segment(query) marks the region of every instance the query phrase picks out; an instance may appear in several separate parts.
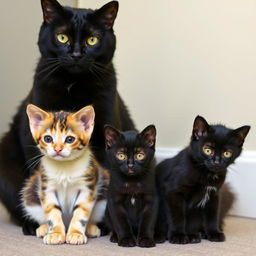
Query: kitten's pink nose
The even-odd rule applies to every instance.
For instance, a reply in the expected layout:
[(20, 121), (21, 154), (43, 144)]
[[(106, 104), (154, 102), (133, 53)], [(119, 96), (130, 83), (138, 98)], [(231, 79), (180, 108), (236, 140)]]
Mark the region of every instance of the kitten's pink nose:
[(61, 154), (60, 153), (62, 150), (62, 148), (56, 148), (54, 149), (57, 154)]

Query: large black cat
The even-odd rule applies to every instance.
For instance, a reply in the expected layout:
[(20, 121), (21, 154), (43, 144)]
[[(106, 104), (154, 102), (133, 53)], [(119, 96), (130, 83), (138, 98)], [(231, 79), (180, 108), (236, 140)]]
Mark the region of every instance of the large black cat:
[[(164, 242), (167, 238), (170, 243), (182, 244), (187, 243), (197, 243), (201, 241), (201, 236), (211, 241), (221, 242), (225, 240), (225, 236), (222, 229), (223, 219), (233, 201), (233, 195), (226, 186), (222, 186), (225, 180), (228, 166), (234, 162), (236, 158), (240, 155), (245, 138), (249, 132), (250, 126), (244, 126), (237, 129), (233, 130), (221, 125), (209, 125), (204, 118), (197, 116), (194, 122), (192, 137), (189, 146), (183, 150), (174, 157), (166, 160), (159, 164), (156, 169), (160, 203), (155, 238), (157, 242)], [(223, 196), (220, 210), (219, 194)]]
[(28, 103), (32, 103), (48, 111), (76, 111), (84, 106), (92, 104), (96, 111), (95, 127), (91, 142), (92, 146), (97, 158), (102, 164), (106, 164), (105, 151), (104, 125), (107, 123), (115, 126), (119, 129), (134, 129), (134, 125), (121, 98), (117, 92), (115, 71), (112, 62), (112, 58), (114, 54), (116, 45), (116, 39), (112, 28), (118, 11), (118, 2), (113, 1), (94, 11), (89, 9), (79, 9), (63, 7), (55, 0), (41, 0), (44, 20), (40, 30), (38, 45), (41, 53), (41, 57), (37, 66), (32, 89), (19, 108), (8, 131), (1, 140), (0, 149), (0, 199), (11, 214), (11, 217), (19, 224), (24, 226), (23, 231), (27, 234), (34, 233), (35, 226), (28, 225), (24, 219), (20, 204), (19, 192), (25, 180), (33, 171), (39, 158), (39, 153), (35, 146), (31, 135), (25, 110)]
[(153, 237), (158, 205), (155, 182), (155, 174), (154, 170), (155, 164), (154, 158), (156, 130), (154, 126), (150, 125), (140, 133), (132, 131), (125, 132), (121, 132), (109, 126), (105, 127), (106, 149), (111, 165), (110, 172), (110, 180), (106, 213), (106, 220), (112, 232), (111, 241), (117, 242), (119, 246), (130, 247), (137, 245), (141, 247), (151, 247), (156, 246)]

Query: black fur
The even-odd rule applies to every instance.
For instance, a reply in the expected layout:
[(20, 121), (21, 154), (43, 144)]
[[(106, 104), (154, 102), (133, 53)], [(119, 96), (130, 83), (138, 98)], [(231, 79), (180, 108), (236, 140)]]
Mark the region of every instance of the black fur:
[[(131, 131), (122, 133), (109, 126), (105, 127), (105, 133), (107, 149), (106, 150), (111, 164), (110, 173), (110, 181), (106, 214), (106, 221), (112, 233), (110, 241), (117, 242), (119, 246), (130, 247), (137, 245), (141, 247), (152, 247), (156, 245), (153, 238), (158, 204), (155, 183), (154, 161), (155, 143), (155, 138), (156, 132), (155, 127), (151, 125), (146, 128), (140, 133)], [(136, 160), (136, 154), (141, 148), (144, 152), (144, 159), (140, 160)], [(125, 160), (118, 159), (117, 155), (120, 151), (124, 152), (127, 157)]]
[[(41, 57), (37, 66), (32, 89), (19, 108), (8, 131), (1, 140), (0, 149), (0, 199), (11, 214), (14, 221), (20, 225), (24, 225), (24, 233), (28, 234), (36, 226), (32, 222), (32, 229), (26, 225), (30, 224), (24, 219), (20, 204), (20, 191), (25, 179), (36, 169), (36, 156), (39, 154), (31, 135), (25, 110), (28, 103), (32, 103), (48, 111), (76, 111), (85, 106), (90, 104), (94, 106), (96, 114), (95, 127), (91, 142), (92, 147), (100, 163), (107, 165), (105, 154), (105, 149), (103, 129), (106, 123), (111, 124), (120, 129), (134, 129), (134, 125), (123, 102), (116, 89), (116, 76), (112, 61), (116, 45), (116, 40), (112, 28), (118, 9), (118, 3), (114, 1), (107, 4), (100, 9), (95, 11), (88, 9), (63, 8), (56, 0), (41, 0), (44, 17), (44, 21), (41, 27), (38, 44), (41, 53)], [(87, 38), (92, 35), (96, 35), (100, 42), (94, 46), (89, 46), (85, 43)], [(57, 40), (57, 33), (64, 33), (68, 35), (70, 40), (64, 45)]]
[[(201, 241), (201, 236), (211, 241), (219, 242), (226, 240), (222, 229), (223, 219), (233, 201), (233, 194), (226, 189), (226, 193), (229, 193), (230, 199), (229, 205), (224, 205), (221, 215), (219, 212), (219, 191), (225, 180), (227, 168), (241, 153), (244, 140), (250, 128), (249, 126), (244, 126), (235, 130), (229, 129), (221, 125), (209, 125), (202, 117), (198, 116), (195, 120), (190, 145), (173, 158), (164, 161), (158, 165), (156, 169), (157, 177), (157, 183), (159, 192), (160, 204), (155, 236), (156, 242), (164, 242), (167, 238), (170, 243), (182, 244), (189, 243), (197, 243)], [(231, 157), (225, 159), (224, 154), (227, 151), (232, 152)], [(207, 186), (209, 190), (207, 201), (206, 194)], [(207, 152), (208, 146), (211, 150)], [(203, 154), (203, 147), (205, 151)]]

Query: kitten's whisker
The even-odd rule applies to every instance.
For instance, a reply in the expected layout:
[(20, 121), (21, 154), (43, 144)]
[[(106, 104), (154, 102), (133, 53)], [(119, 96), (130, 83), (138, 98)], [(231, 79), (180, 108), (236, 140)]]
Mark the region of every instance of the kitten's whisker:
[(43, 78), (46, 79), (52, 74), (60, 67), (58, 63), (47, 75), (47, 76)]
[(57, 66), (59, 65), (59, 61), (58, 63), (51, 64), (45, 68), (44, 68), (37, 73), (37, 77), (38, 76), (47, 71), (51, 69), (53, 69)]

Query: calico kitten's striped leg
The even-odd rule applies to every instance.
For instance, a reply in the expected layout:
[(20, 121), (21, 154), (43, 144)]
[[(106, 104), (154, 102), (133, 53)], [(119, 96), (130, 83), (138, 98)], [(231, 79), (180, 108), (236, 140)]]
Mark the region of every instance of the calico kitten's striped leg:
[(83, 244), (87, 242), (87, 237), (85, 234), (88, 222), (90, 218), (93, 207), (95, 203), (95, 200), (86, 193), (81, 193), (78, 198), (77, 201), (75, 208), (74, 206), (73, 214), (66, 237), (66, 242), (72, 244)]
[(44, 236), (43, 240), (45, 244), (61, 244), (65, 242), (65, 227), (62, 218), (62, 213), (61, 209), (58, 204), (58, 201), (54, 192), (50, 193), (48, 192), (47, 196), (42, 200), (42, 205), (44, 209), (44, 213), (47, 221), (48, 227), (48, 233)]

